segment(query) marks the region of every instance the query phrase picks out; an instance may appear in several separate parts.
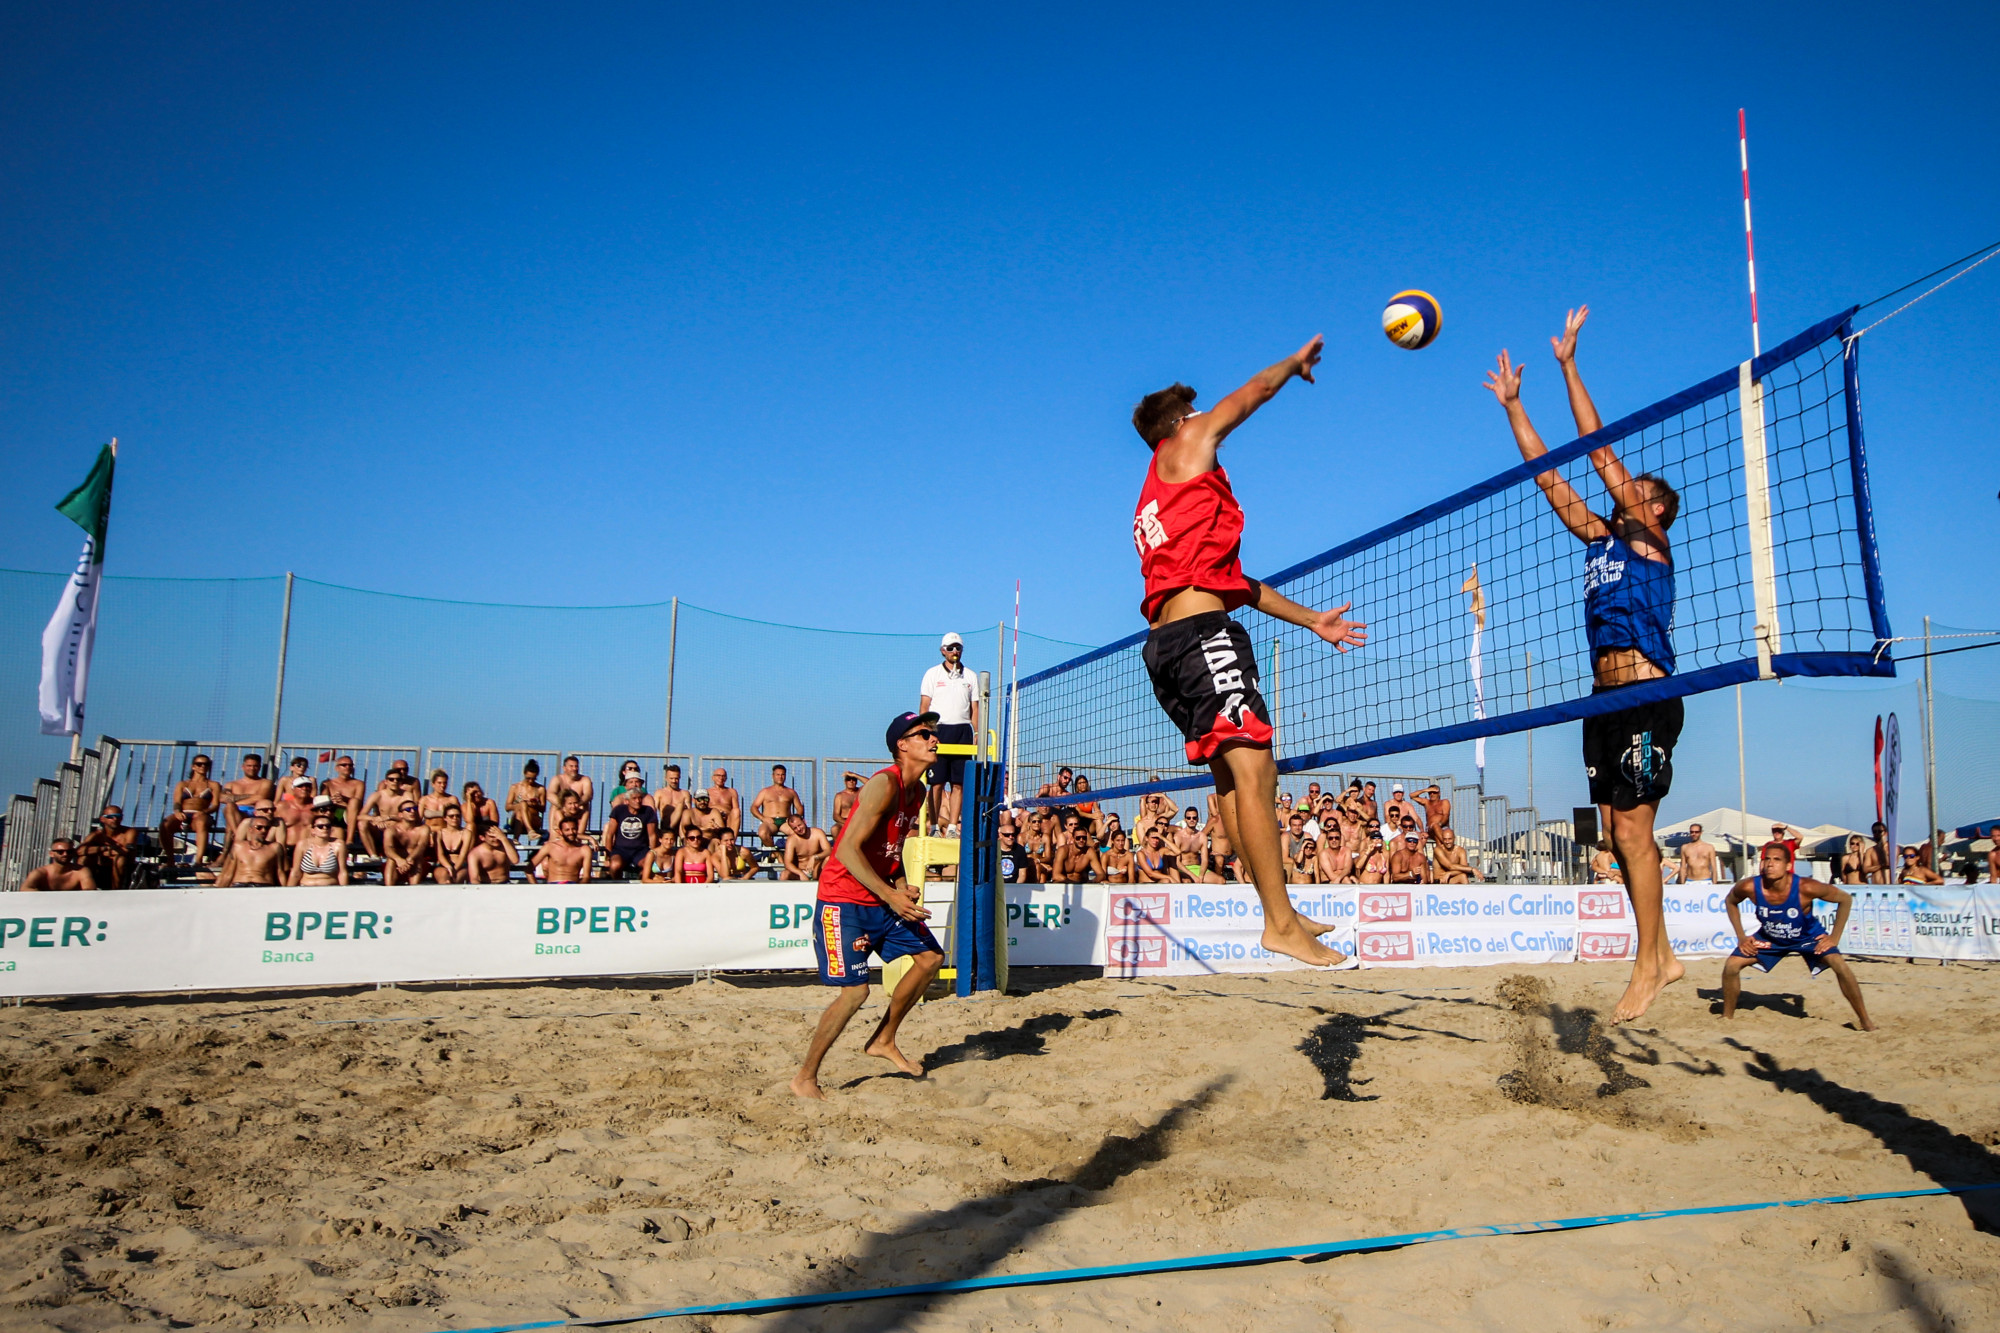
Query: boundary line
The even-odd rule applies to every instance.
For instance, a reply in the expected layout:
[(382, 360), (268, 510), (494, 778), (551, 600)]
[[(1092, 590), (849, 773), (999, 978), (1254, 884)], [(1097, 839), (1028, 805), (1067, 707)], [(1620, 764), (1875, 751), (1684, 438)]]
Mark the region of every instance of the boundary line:
[(2000, 1182), (1673, 1209), (1458, 1228), (1122, 1264), (1001, 1275), (844, 1292), (826, 1292), (668, 1308), (646, 1313), (577, 1320), (557, 1319), (440, 1331), (444, 1333), (512, 1333), (545, 1328), (614, 1326), (651, 1320), (701, 1315), (765, 1313), (905, 1297), (1060, 1284), (1143, 1274), (1207, 1270), (1329, 1257), (1341, 1254), (1398, 1249), (1425, 1243), (1531, 1233), (1568, 1231), (1677, 1217), (1736, 1214), (1764, 1210), (1923, 1197), (1950, 1196), (2000, 1189)]

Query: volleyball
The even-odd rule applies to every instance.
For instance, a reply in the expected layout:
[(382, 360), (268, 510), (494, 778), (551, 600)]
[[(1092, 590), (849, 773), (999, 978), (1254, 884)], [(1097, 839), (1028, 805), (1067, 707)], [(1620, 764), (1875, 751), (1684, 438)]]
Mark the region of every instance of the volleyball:
[(1441, 311), (1435, 298), (1421, 290), (1405, 290), (1392, 297), (1383, 312), (1383, 328), (1386, 336), (1398, 346), (1410, 350), (1417, 350), (1428, 346), (1437, 336), (1441, 326)]

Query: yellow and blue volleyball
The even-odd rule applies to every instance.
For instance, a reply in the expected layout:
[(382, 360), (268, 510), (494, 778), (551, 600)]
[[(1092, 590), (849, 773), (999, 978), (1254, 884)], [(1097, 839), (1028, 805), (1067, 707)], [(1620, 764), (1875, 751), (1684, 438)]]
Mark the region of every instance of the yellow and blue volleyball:
[(1428, 346), (1437, 336), (1441, 326), (1441, 312), (1437, 301), (1429, 294), (1420, 290), (1405, 290), (1392, 297), (1383, 312), (1383, 327), (1386, 336), (1398, 346), (1410, 350), (1417, 350)]

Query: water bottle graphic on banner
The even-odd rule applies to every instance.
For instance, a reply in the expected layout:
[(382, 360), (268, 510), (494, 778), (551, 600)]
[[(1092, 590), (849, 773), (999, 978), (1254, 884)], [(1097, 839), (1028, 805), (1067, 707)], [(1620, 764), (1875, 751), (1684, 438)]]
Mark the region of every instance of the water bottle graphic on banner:
[(1894, 920), (1896, 952), (1906, 956), (1910, 956), (1913, 946), (1913, 923), (1908, 892), (1898, 889), (1894, 895)]

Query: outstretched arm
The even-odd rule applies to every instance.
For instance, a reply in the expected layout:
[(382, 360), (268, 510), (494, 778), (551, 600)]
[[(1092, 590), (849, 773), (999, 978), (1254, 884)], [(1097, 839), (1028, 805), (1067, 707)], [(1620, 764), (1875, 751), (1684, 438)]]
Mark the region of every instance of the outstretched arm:
[(1162, 478), (1170, 482), (1180, 482), (1214, 469), (1217, 452), (1226, 436), (1278, 393), (1293, 376), (1314, 383), (1313, 371), (1321, 357), (1323, 338), (1317, 334), (1296, 353), (1266, 368), (1210, 409), (1192, 414), (1192, 427), (1161, 443), (1159, 456)]
[[(1552, 349), (1562, 369), (1568, 398), (1579, 437), (1593, 433), (1602, 428), (1602, 421), (1576, 367), (1577, 335), (1587, 318), (1589, 309), (1586, 305), (1567, 312), (1563, 336), (1551, 339)], [(1650, 508), (1651, 496), (1647, 487), (1635, 480), (1609, 445), (1592, 451), (1590, 458), (1618, 510), (1636, 520), (1664, 545), (1665, 535)]]
[(1254, 596), (1252, 604), (1256, 609), (1274, 618), (1307, 628), (1344, 653), (1351, 647), (1364, 646), (1366, 639), (1366, 623), (1347, 621), (1343, 613), (1351, 607), (1351, 601), (1323, 612), (1316, 612), (1285, 597), (1267, 584), (1252, 581)]
[[(1488, 374), (1486, 385), (1505, 410), (1518, 447), (1524, 460), (1532, 461), (1545, 455), (1547, 450), (1520, 402), (1520, 388), (1523, 368), (1514, 366), (1507, 351), (1503, 350), (1498, 357), (1496, 370)], [(1603, 519), (1591, 511), (1576, 490), (1554, 469), (1537, 475), (1538, 484), (1565, 527), (1580, 540), (1590, 542), (1606, 536), (1608, 529)]]

